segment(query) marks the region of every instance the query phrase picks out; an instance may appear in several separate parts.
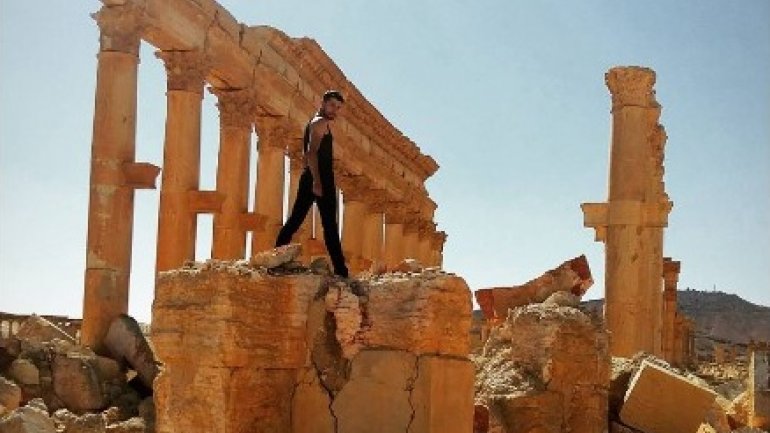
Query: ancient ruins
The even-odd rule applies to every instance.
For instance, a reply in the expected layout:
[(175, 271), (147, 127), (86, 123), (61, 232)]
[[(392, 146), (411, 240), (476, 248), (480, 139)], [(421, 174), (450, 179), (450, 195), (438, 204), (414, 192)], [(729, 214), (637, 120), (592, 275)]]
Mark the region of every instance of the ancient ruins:
[[(94, 111), (83, 318), (0, 314), (0, 433), (608, 433), (755, 433), (770, 429), (770, 346), (765, 341), (740, 344), (715, 339), (699, 346), (699, 324), (682, 310), (678, 290), (681, 262), (664, 256), (664, 231), (672, 205), (663, 185), (665, 134), (654, 89), (656, 72), (642, 66), (613, 66), (604, 77), (611, 96), (612, 131), (607, 202), (581, 204), (585, 223), (605, 245), (605, 304), (580, 299), (595, 282), (585, 255), (574, 257), (521, 285), (503, 284), (474, 291), (481, 311), (473, 312), (472, 292), (462, 277), (443, 269), (443, 248), (448, 236), (434, 223), (435, 206), (424, 185), (439, 165), (377, 111), (313, 39), (292, 37), (273, 27), (241, 24), (214, 0), (102, 0), (103, 5), (93, 16), (100, 31)], [(331, 273), (317, 215), (309, 219), (290, 244), (272, 248), (284, 218), (285, 190), (295, 194), (301, 167), (301, 132), (328, 88), (343, 91), (347, 112), (335, 123), (335, 169), (341, 196), (342, 244), (354, 278), (343, 279)], [(135, 189), (154, 189), (161, 174), (152, 321), (144, 326), (128, 315)], [(162, 167), (135, 160), (139, 47), (142, 40), (153, 46), (167, 73), (167, 113)], [(199, 188), (203, 91), (216, 96), (220, 130), (215, 191)], [(213, 241), (209, 259), (196, 261), (196, 234), (199, 214), (213, 215)], [(252, 133), (257, 137), (256, 179), (250, 180)]]
[[(312, 38), (292, 38), (269, 26), (242, 25), (215, 1), (174, 0), (124, 1), (105, 0), (102, 8), (93, 15), (100, 29), (91, 167), (83, 330), (83, 342), (97, 348), (110, 321), (127, 309), (132, 245), (133, 197), (136, 189), (153, 189), (161, 168), (149, 163), (134, 161), (140, 40), (152, 44), (168, 72), (167, 113), (158, 225), (156, 272), (174, 269), (195, 258), (197, 214), (214, 214), (212, 259), (245, 259), (247, 232), (251, 232), (251, 254), (272, 247), (283, 219), (285, 154), (290, 158), (289, 190), (294, 194), (301, 169), (301, 144), (303, 127), (317, 109), (321, 94), (328, 88), (340, 89), (346, 97), (346, 114), (336, 125), (335, 175), (343, 197), (342, 243), (353, 273), (367, 269), (375, 262), (392, 268), (404, 258), (412, 256), (424, 264), (440, 266), (445, 233), (437, 230), (433, 219), (436, 203), (429, 198), (423, 182), (436, 171), (439, 165), (385, 119), (348, 80)], [(220, 136), (216, 191), (199, 190), (201, 105), (205, 85), (217, 97), (220, 114)], [(308, 217), (305, 229), (295, 237), (303, 242), (308, 258), (326, 253), (319, 231)], [(255, 130), (258, 137), (257, 178), (252, 192), (248, 177), (250, 136)], [(247, 209), (249, 193), (255, 196), (255, 209)]]

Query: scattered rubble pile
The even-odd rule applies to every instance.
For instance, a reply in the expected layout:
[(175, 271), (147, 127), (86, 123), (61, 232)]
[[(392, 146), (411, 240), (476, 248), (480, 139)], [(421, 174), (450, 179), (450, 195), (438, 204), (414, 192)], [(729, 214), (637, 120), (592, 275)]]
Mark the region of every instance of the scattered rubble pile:
[(151, 350), (136, 321), (128, 316), (121, 316), (113, 322), (105, 343), (109, 350), (107, 354), (96, 354), (89, 348), (77, 345), (72, 337), (42, 317), (33, 314), (22, 325), (16, 334), (0, 341), (0, 433), (88, 433), (95, 432), (140, 433), (153, 432), (154, 416), (152, 385), (157, 369)]
[(462, 278), (435, 268), (423, 268), (414, 259), (401, 264), (396, 272), (372, 272), (350, 280), (331, 275), (326, 260), (315, 260), (308, 268), (295, 260), (301, 251), (298, 243), (260, 253), (251, 260), (191, 262), (182, 268), (160, 272), (153, 306), (152, 341), (163, 366), (155, 382), (156, 430), (160, 433), (200, 431), (213, 432), (275, 432), (288, 433), (321, 432), (359, 433), (367, 431), (411, 433), (431, 432), (466, 433), (472, 430), (474, 368), (468, 356), (471, 307), (471, 292)]
[(593, 322), (588, 316), (576, 308), (574, 296), (569, 293), (554, 293), (544, 302), (517, 307), (510, 310), (506, 321), (492, 329), (481, 356), (473, 358), (477, 366), (476, 387), (476, 404), (488, 407), (490, 416), (489, 432), (503, 433), (536, 432), (605, 432), (607, 428), (607, 401), (610, 371), (610, 360), (607, 347), (607, 335), (600, 323)]

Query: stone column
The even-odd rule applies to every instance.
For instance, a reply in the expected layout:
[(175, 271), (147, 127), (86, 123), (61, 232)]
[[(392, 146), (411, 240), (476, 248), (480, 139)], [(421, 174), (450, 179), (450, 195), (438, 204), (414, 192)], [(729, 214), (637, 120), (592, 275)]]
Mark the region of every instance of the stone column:
[(674, 363), (676, 318), (677, 308), (677, 290), (678, 278), (680, 271), (680, 262), (671, 260), (671, 258), (664, 258), (663, 266), (664, 294), (663, 319), (663, 351), (664, 359), (670, 363)]
[(418, 247), (419, 217), (412, 215), (404, 221), (403, 236), (403, 256), (406, 258), (418, 258)]
[(163, 162), (162, 185), (160, 197), (157, 244), (156, 272), (164, 271), (182, 266), (186, 260), (194, 260), (197, 224), (197, 215), (194, 211), (192, 201), (199, 188), (201, 116), (201, 103), (206, 67), (204, 55), (198, 51), (157, 51), (156, 56), (164, 61), (167, 73), (167, 112)]
[(268, 117), (259, 117), (257, 121), (258, 142), (257, 146), (258, 152), (257, 181), (255, 189), (255, 212), (266, 217), (265, 229), (252, 234), (252, 254), (268, 249), (273, 247), (279, 231), (283, 223), (283, 206), (285, 159), (289, 138), (289, 129), (284, 118)]
[(435, 231), (435, 223), (428, 220), (421, 220), (418, 232), (417, 255), (417, 259), (423, 264), (430, 267), (429, 263), (432, 261), (431, 254), (431, 247), (433, 234)]
[(384, 259), (387, 268), (391, 269), (398, 265), (404, 257), (404, 214), (403, 205), (399, 201), (395, 205), (391, 205), (386, 211), (385, 215), (384, 242)]
[(385, 206), (384, 202), (376, 198), (372, 198), (367, 203), (367, 207), (364, 226), (365, 224), (363, 243), (363, 257), (369, 261), (370, 265), (373, 264), (378, 268), (383, 264), (384, 229), (383, 224), (383, 214)]
[(153, 188), (159, 169), (151, 164), (135, 162), (135, 151), (139, 46), (142, 23), (141, 11), (129, 5), (104, 7), (92, 15), (100, 29), (100, 49), (97, 55), (97, 65), (90, 166), (88, 220), (81, 342), (104, 355), (102, 340), (114, 318), (127, 311), (132, 249), (132, 234), (134, 210), (134, 188)]
[(363, 270), (364, 266), (362, 265), (363, 253), (363, 244), (366, 225), (366, 207), (364, 191), (353, 188), (343, 189), (343, 209), (342, 246), (346, 259), (350, 265), (351, 273), (357, 273)]
[(616, 67), (606, 73), (606, 83), (612, 95), (612, 111), (613, 119), (609, 185), (609, 198), (607, 203), (585, 203), (581, 206), (585, 216), (585, 226), (596, 228), (596, 239), (605, 242), (606, 261), (605, 280), (605, 320), (612, 335), (610, 343), (612, 356), (630, 357), (641, 349), (661, 357), (662, 305), (662, 236), (672, 204), (662, 189), (662, 150), (665, 134), (657, 123), (660, 113), (660, 105), (655, 101), (653, 86), (655, 79), (654, 70), (638, 67)]
[(430, 266), (441, 267), (443, 266), (443, 249), (447, 236), (445, 232), (441, 231), (437, 231), (433, 233), (431, 241), (431, 255)]
[(750, 352), (748, 390), (749, 397), (748, 420), (748, 426), (765, 430), (770, 430), (770, 353), (766, 345), (760, 349)]
[(247, 231), (242, 223), (243, 215), (248, 212), (248, 204), (251, 134), (253, 127), (253, 119), (256, 108), (253, 92), (247, 89), (224, 89), (208, 88), (217, 97), (220, 114), (220, 144), (217, 167), (217, 191), (224, 197), (220, 211), (213, 215), (213, 239), (211, 257), (219, 259), (240, 259), (245, 257)]

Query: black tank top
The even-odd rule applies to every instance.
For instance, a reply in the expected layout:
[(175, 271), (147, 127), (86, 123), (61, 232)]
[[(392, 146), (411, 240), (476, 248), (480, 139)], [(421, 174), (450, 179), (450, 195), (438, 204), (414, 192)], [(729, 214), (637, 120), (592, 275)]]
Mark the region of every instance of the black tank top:
[[(325, 185), (334, 185), (334, 180), (332, 163), (333, 159), (333, 137), (327, 123), (327, 131), (322, 138), (319, 146), (318, 155), (318, 163), (319, 175), (321, 183)], [(306, 154), (308, 150), (310, 142), (310, 122), (308, 122), (305, 128), (304, 134), (303, 151)], [(306, 165), (306, 169), (309, 170), (309, 169)]]

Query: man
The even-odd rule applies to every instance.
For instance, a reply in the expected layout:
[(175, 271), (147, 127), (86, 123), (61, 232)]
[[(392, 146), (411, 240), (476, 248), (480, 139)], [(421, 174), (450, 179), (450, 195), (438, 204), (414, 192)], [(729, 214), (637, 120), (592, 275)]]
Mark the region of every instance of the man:
[(338, 91), (330, 90), (324, 93), (322, 103), (318, 111), (305, 127), (303, 143), (303, 156), (304, 168), (298, 183), (298, 189), (292, 210), (286, 222), (279, 232), (275, 243), (276, 247), (290, 243), (292, 237), (303, 222), (312, 205), (315, 201), (320, 213), (326, 247), (331, 259), (335, 274), (348, 278), (348, 271), (340, 242), (336, 216), (337, 210), (336, 189), (332, 167), (333, 155), (333, 137), (330, 126), (344, 103), (343, 97)]

